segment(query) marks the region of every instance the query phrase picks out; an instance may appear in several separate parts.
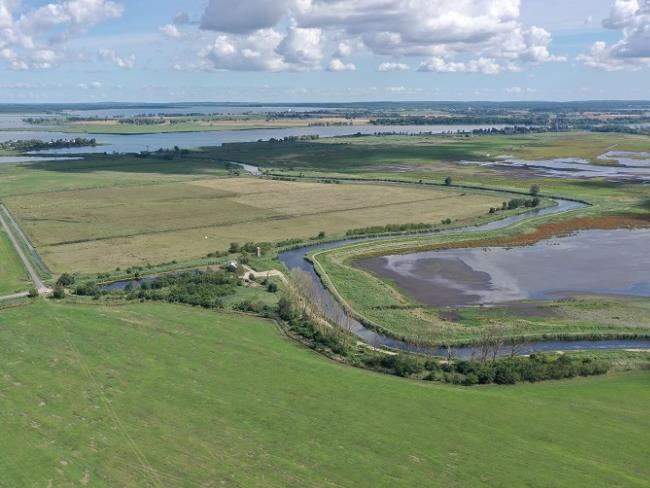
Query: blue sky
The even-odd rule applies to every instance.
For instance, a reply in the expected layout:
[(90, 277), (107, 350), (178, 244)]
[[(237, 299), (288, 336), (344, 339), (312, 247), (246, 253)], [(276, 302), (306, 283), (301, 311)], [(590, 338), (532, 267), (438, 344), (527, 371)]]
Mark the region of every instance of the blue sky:
[(0, 0), (0, 102), (132, 101), (335, 101), (358, 100), (528, 100), (649, 99), (650, 95), (650, 0), (237, 0), (172, 1), (168, 0), (65, 0), (36, 1)]

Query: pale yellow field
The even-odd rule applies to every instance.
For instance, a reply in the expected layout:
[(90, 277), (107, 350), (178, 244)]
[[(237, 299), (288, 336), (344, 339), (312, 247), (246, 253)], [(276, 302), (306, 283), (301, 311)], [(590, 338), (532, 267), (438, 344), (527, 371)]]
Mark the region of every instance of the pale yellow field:
[(133, 187), (114, 187), (97, 189), (51, 192), (41, 198), (18, 196), (6, 200), (50, 267), (56, 272), (69, 271), (98, 271), (146, 263), (156, 263), (200, 257), (210, 252), (227, 249), (230, 242), (262, 241), (275, 242), (291, 238), (309, 238), (324, 230), (328, 235), (341, 234), (350, 229), (375, 225), (407, 223), (439, 223), (443, 218), (466, 219), (486, 214), (490, 207), (500, 205), (503, 196), (460, 192), (455, 190), (372, 185), (303, 183), (265, 180), (249, 178), (224, 178)]

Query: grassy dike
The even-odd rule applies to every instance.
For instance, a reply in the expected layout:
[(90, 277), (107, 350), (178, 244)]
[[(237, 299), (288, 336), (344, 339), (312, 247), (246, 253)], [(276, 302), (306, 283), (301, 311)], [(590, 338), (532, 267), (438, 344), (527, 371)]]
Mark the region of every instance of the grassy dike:
[(0, 225), (0, 296), (14, 293), (27, 291), (32, 286), (23, 264), (2, 227)]
[(285, 339), (272, 322), (251, 316), (217, 313), (179, 306), (146, 303), (111, 307), (40, 302), (0, 311), (0, 340), (3, 352), (0, 405), (4, 441), (0, 445), (0, 486), (14, 486), (87, 484), (93, 486), (429, 486), (644, 486), (649, 476), (647, 406), (650, 399), (647, 373), (618, 373), (596, 378), (507, 387), (459, 388), (437, 384), (414, 382), (351, 368), (329, 361)]

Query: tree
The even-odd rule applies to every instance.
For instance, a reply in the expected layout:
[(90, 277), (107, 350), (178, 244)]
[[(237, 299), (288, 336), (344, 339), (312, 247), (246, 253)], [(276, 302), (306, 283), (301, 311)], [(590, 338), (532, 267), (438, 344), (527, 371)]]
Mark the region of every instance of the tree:
[(291, 299), (289, 296), (285, 295), (279, 299), (277, 307), (279, 316), (282, 320), (289, 321), (293, 320), (296, 316), (296, 312)]
[(68, 287), (74, 284), (75, 280), (74, 276), (68, 273), (63, 273), (58, 279), (56, 283), (56, 284), (61, 286), (62, 287)]
[(453, 181), (451, 176), (447, 176), (444, 181), (444, 184), (447, 186), (453, 185), (452, 184)]
[(239, 243), (235, 242), (233, 242), (230, 244), (229, 251), (231, 253), (235, 253), (239, 252), (240, 248), (240, 247)]
[(531, 186), (529, 192), (532, 196), (536, 196), (539, 195), (540, 189), (539, 185), (535, 184), (534, 184), (532, 185)]

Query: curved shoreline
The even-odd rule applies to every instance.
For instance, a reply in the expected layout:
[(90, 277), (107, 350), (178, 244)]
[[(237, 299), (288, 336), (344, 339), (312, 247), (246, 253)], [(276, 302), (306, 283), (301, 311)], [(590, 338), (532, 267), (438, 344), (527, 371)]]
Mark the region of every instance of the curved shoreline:
[[(325, 283), (313, 262), (307, 258), (309, 254), (315, 251), (331, 249), (364, 241), (371, 242), (388, 240), (395, 237), (375, 237), (355, 239), (348, 239), (320, 244), (304, 246), (282, 252), (278, 256), (279, 260), (290, 270), (298, 268), (309, 274), (321, 294), (321, 313), (330, 320), (335, 322), (342, 312), (347, 315), (351, 324), (347, 329), (372, 347), (380, 346), (401, 351), (423, 353), (436, 356), (444, 356), (448, 354), (448, 349), (440, 347), (436, 348), (418, 346), (388, 335), (378, 325), (370, 326), (351, 316)], [(518, 355), (549, 351), (610, 350), (641, 349), (650, 348), (650, 340), (630, 339), (590, 340), (577, 338), (573, 339), (533, 341), (527, 344), (518, 351)], [(474, 233), (485, 231), (502, 229), (518, 222), (546, 215), (553, 215), (587, 207), (586, 203), (555, 198), (556, 206), (534, 210), (487, 223), (450, 230), (428, 233), (432, 235), (442, 235), (456, 233)], [(454, 356), (468, 358), (480, 352), (477, 346), (453, 347)], [(505, 349), (501, 354), (506, 354)]]

